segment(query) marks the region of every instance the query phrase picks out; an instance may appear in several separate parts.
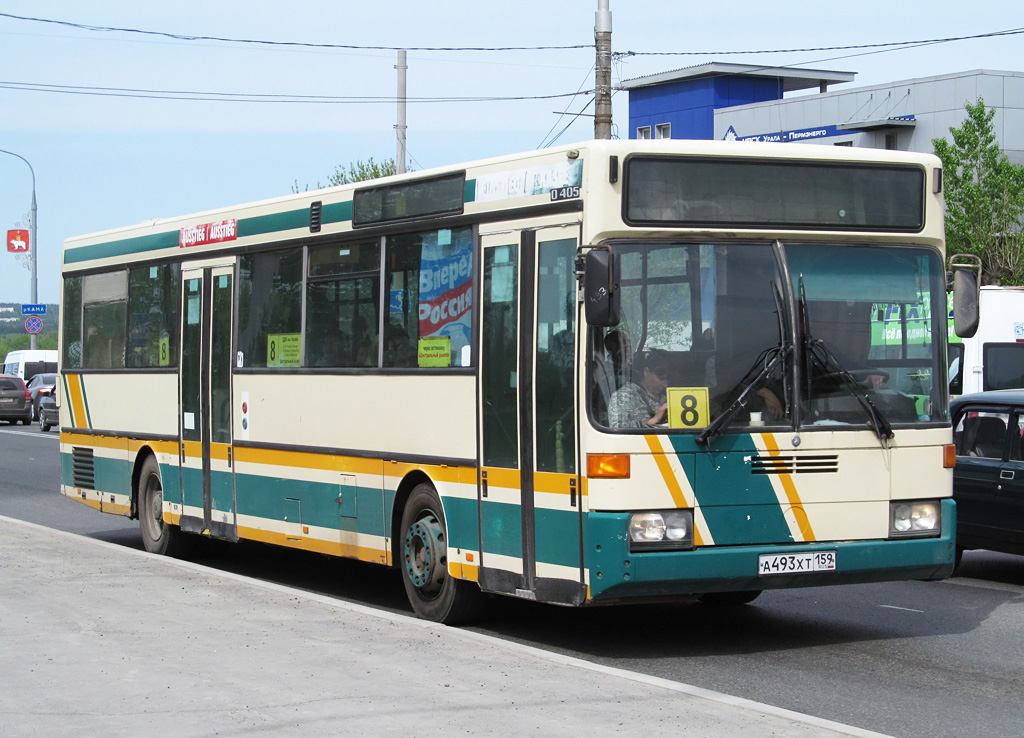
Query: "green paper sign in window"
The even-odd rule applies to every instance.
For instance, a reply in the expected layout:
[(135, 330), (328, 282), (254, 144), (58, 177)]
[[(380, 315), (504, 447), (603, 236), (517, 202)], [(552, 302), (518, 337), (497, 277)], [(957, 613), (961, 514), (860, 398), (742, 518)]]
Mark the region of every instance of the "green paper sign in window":
[(272, 334), (268, 336), (267, 351), (267, 367), (296, 367), (300, 366), (302, 340), (300, 333), (290, 334)]
[(451, 367), (451, 355), (450, 350), (451, 338), (447, 336), (429, 336), (418, 340), (418, 367)]

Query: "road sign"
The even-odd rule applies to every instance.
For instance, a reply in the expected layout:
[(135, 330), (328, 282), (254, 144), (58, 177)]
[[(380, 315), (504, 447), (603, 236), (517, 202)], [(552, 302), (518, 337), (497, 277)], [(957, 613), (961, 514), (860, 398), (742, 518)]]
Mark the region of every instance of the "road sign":
[(46, 314), (46, 304), (23, 304), (21, 311), (23, 315), (41, 315)]
[(27, 332), (34, 334), (39, 333), (42, 328), (42, 323), (38, 317), (32, 316), (27, 319), (25, 325)]
[(10, 252), (21, 253), (29, 251), (29, 231), (22, 229), (7, 230), (7, 250)]

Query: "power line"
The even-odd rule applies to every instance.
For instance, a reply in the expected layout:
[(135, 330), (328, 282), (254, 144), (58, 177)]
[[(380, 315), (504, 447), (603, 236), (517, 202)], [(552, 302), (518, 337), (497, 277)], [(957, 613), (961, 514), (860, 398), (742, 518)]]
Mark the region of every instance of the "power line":
[(1024, 28), (1016, 28), (973, 35), (911, 41), (902, 41), (883, 43), (836, 46), (781, 49), (698, 51), (663, 52), (616, 52), (616, 56), (716, 56), (750, 54), (773, 54), (851, 50), (922, 45), (926, 45), (1004, 36), (1017, 35), (1024, 33)]
[(0, 13), (0, 17), (29, 22), (49, 24), (95, 32), (112, 32), (136, 34), (161, 37), (184, 41), (206, 41), (275, 46), (330, 49), (395, 51), (403, 49), (413, 51), (470, 51), (475, 52), (561, 50), (593, 48), (594, 44), (535, 46), (479, 47), (433, 47), (360, 45), (348, 44), (328, 44), (304, 42), (278, 41), (183, 34), (130, 28), (101, 26), (50, 19), (22, 16), (6, 13)]
[[(570, 124), (579, 118), (579, 114), (573, 114), (566, 111), (560, 114), (551, 128), (544, 137), (541, 142), (537, 147), (538, 149), (550, 146), (551, 144), (547, 142), (548, 137), (550, 137), (554, 130), (565, 115), (573, 115)], [(591, 66), (577, 90), (576, 94), (590, 94), (583, 92), (583, 88), (590, 78), (590, 74), (594, 69), (597, 64)], [(590, 105), (591, 99), (583, 109), (584, 111)], [(558, 135), (564, 132), (564, 128)], [(552, 144), (557, 138), (552, 140)]]
[[(184, 90), (159, 90), (131, 88), (62, 85), (45, 83), (6, 81), (0, 81), (0, 89), (125, 98), (258, 103), (345, 104), (371, 104), (396, 103), (396, 96), (332, 96), (256, 93), (239, 93)], [(429, 97), (405, 97), (409, 103), (446, 103), (542, 100), (574, 97), (582, 93), (578, 92), (546, 95)]]

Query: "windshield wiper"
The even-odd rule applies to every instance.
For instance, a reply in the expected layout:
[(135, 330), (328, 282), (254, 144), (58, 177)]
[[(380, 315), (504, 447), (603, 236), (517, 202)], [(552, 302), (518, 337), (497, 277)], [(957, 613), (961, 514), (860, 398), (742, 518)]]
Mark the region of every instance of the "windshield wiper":
[[(821, 339), (812, 338), (803, 275), (799, 276), (799, 310), (802, 323), (805, 350), (808, 357), (817, 361), (827, 374), (830, 365), (836, 369), (835, 373), (840, 379), (840, 385), (854, 397), (867, 413), (871, 426), (883, 448), (888, 448), (888, 441), (894, 437), (890, 423), (876, 406), (857, 380), (840, 362)], [(807, 382), (807, 399), (813, 396), (811, 385), (814, 372), (808, 371)], [(820, 351), (824, 359), (817, 355), (815, 351)]]
[(888, 448), (888, 441), (892, 439), (894, 435), (891, 425), (882, 412), (873, 402), (861, 383), (847, 370), (825, 344), (822, 340), (808, 336), (806, 340), (809, 355), (816, 360), (824, 371), (838, 376), (842, 387), (859, 402), (869, 417), (870, 423), (883, 448)]
[[(787, 359), (792, 354), (792, 346), (788, 344), (769, 349), (776, 353), (770, 360), (766, 362), (760, 372), (746, 385), (736, 400), (699, 434), (694, 440), (699, 444), (708, 445), (718, 437), (735, 417), (747, 404), (752, 394), (761, 388), (776, 366)], [(758, 359), (754, 367), (761, 362), (768, 352), (764, 352)], [(737, 386), (743, 385), (745, 378)], [(753, 366), (751, 370), (746, 376), (753, 372)]]

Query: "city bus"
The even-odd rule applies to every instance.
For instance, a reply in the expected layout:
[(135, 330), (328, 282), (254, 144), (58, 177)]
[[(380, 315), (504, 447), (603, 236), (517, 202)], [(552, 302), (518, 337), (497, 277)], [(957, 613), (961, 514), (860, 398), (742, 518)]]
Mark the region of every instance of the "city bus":
[[(99, 511), (137, 518), (147, 551), (182, 556), (197, 539), (248, 540), (397, 567), (415, 614), (440, 623), (467, 622), (496, 594), (570, 606), (689, 599), (722, 605), (745, 604), (767, 589), (948, 577), (954, 566), (953, 450), (948, 409), (945, 325), (944, 229), (940, 162), (928, 154), (784, 144), (648, 140), (593, 141), (302, 193), (69, 239), (63, 249), (61, 331), (61, 490)], [(873, 349), (872, 331), (882, 305), (909, 312), (929, 331)]]

